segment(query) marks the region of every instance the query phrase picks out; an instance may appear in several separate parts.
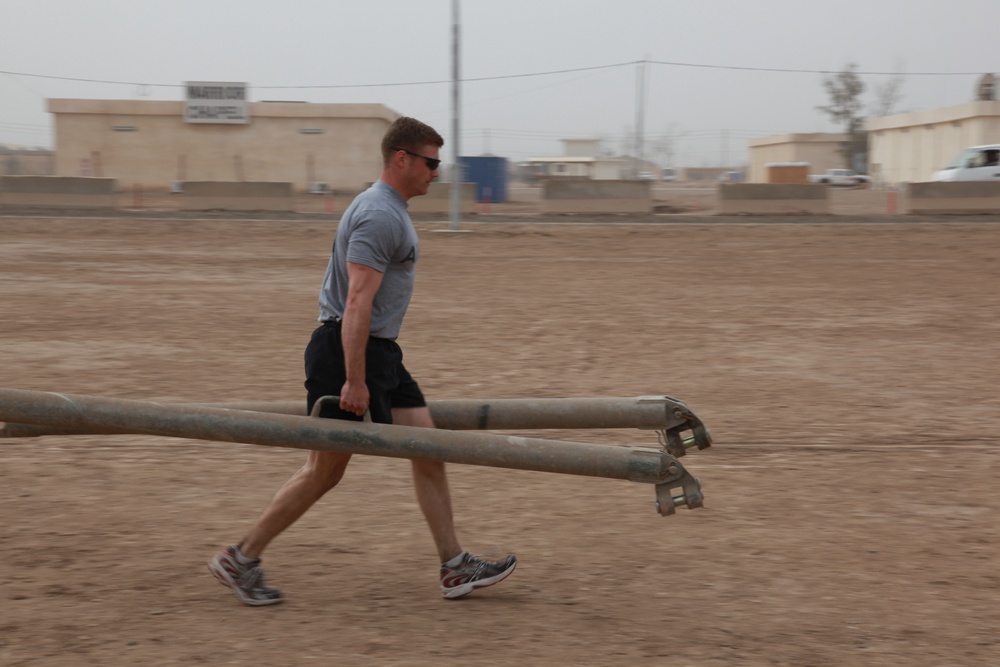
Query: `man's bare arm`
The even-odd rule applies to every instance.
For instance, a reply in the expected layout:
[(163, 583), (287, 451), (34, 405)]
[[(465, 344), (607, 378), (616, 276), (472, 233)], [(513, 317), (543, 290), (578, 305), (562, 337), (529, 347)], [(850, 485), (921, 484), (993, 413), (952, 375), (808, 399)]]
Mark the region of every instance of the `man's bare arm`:
[(370, 396), (365, 382), (365, 353), (370, 331), (373, 299), (381, 284), (384, 273), (365, 265), (348, 262), (348, 294), (341, 325), (347, 379), (341, 392), (340, 409), (362, 416), (369, 405)]

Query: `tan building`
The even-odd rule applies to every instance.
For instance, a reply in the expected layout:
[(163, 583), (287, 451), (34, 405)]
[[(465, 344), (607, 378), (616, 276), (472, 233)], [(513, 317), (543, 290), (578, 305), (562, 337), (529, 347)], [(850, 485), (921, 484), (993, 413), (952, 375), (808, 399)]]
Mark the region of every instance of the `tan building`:
[(700, 184), (715, 184), (722, 181), (744, 180), (743, 169), (734, 166), (724, 167), (688, 167), (675, 170), (678, 176), (677, 180)]
[(0, 176), (31, 175), (53, 175), (54, 159), (53, 152), (45, 149), (34, 149), (0, 145)]
[(530, 182), (537, 182), (549, 180), (576, 180), (580, 179), (601, 180), (618, 180), (622, 178), (625, 167), (623, 160), (614, 158), (598, 158), (601, 139), (562, 139), (563, 149), (563, 156), (555, 157), (531, 157), (523, 163), (526, 178)]
[(866, 123), (869, 134), (869, 159), (871, 174), (876, 181), (888, 184), (928, 181), (933, 173), (945, 167), (966, 148), (977, 145), (1000, 143), (1000, 101), (982, 100), (954, 106), (871, 119)]
[(321, 104), (286, 102), (249, 102), (249, 121), (241, 124), (186, 122), (184, 101), (51, 99), (47, 108), (55, 117), (55, 176), (90, 176), (116, 178), (123, 189), (138, 184), (146, 188), (167, 190), (176, 181), (258, 181), (291, 182), (297, 190), (306, 191), (315, 183), (325, 183), (335, 190), (357, 191), (378, 178), (382, 167), (378, 147), (386, 128), (400, 115), (381, 104)]
[(618, 180), (622, 179), (623, 161), (619, 159), (587, 157), (537, 157), (528, 159), (523, 165), (526, 171), (527, 178), (531, 181), (556, 180), (577, 180), (581, 179), (602, 180)]
[(819, 173), (832, 168), (842, 168), (846, 166), (842, 150), (844, 143), (849, 139), (846, 133), (812, 133), (808, 134), (791, 134), (760, 138), (749, 141), (749, 168), (746, 181), (754, 183), (768, 183), (768, 165), (775, 163), (809, 163), (809, 173)]
[(599, 153), (601, 143), (601, 139), (562, 139), (564, 157), (597, 157)]

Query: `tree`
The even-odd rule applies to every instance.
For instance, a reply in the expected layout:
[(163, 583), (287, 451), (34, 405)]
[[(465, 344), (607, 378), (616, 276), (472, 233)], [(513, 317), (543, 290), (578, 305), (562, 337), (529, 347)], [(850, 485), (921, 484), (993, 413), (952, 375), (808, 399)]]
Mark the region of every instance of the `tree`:
[(862, 129), (864, 118), (862, 114), (863, 104), (861, 97), (865, 90), (865, 85), (856, 72), (857, 64), (849, 63), (844, 71), (824, 78), (823, 83), (830, 101), (828, 105), (816, 107), (826, 113), (835, 123), (843, 125), (847, 134), (855, 134)]
[(833, 75), (824, 77), (823, 84), (829, 98), (829, 104), (816, 107), (827, 114), (834, 122), (843, 126), (848, 139), (843, 145), (841, 151), (847, 167), (856, 168), (865, 163), (867, 151), (867, 134), (864, 129), (864, 121), (862, 96), (866, 87), (856, 71), (857, 67), (856, 63), (848, 63), (845, 69)]
[(893, 75), (881, 85), (876, 85), (874, 89), (874, 95), (875, 99), (871, 109), (871, 116), (878, 117), (891, 115), (895, 110), (896, 106), (902, 98), (901, 90), (904, 79), (903, 74), (897, 73)]

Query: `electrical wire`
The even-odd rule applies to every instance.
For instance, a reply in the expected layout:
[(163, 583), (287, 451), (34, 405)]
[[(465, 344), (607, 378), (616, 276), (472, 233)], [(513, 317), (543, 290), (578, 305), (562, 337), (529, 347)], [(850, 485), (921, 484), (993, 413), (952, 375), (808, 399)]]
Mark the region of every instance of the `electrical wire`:
[[(649, 64), (676, 67), (716, 69), (738, 71), (829, 75), (837, 74), (840, 70), (826, 70), (725, 65), (652, 60), (638, 60), (626, 62), (585, 67), (563, 69), (529, 73), (463, 78), (458, 81), (465, 83), (545, 76), (625, 67), (644, 63)], [(254, 85), (255, 89), (277, 90), (282, 89), (332, 89), (394, 87), (450, 84), (452, 80), (429, 80), (427, 81), (348, 84), (290, 85)], [(172, 88), (183, 88), (186, 84), (168, 84), (60, 76), (0, 70), (0, 74), (25, 77), (102, 84)], [(901, 72), (855, 71), (856, 75), (883, 76), (965, 76), (980, 75), (982, 72)]]

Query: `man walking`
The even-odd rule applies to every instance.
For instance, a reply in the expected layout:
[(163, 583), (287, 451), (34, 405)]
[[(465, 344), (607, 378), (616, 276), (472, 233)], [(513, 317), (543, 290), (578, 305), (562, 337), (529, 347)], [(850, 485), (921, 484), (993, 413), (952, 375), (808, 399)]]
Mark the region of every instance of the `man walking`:
[[(409, 198), (426, 194), (440, 164), (439, 153), (444, 141), (433, 128), (412, 118), (401, 117), (392, 124), (382, 139), (383, 170), (379, 180), (354, 200), (341, 218), (320, 296), (320, 325), (313, 333), (305, 352), (307, 410), (310, 414), (319, 397), (339, 395), (339, 405), (327, 404), (321, 407), (321, 417), (360, 420), (368, 409), (374, 422), (433, 428), (435, 424), (419, 387), (402, 364), (402, 352), (396, 341), (414, 286), (415, 265), (419, 255), (418, 238), (406, 208)], [(352, 454), (310, 450), (306, 463), (280, 488), (257, 521), (240, 542), (219, 552), (209, 562), (210, 572), (245, 604), (254, 606), (276, 604), (282, 600), (282, 592), (266, 585), (259, 560), (264, 548), (341, 480)], [(457, 598), (505, 579), (516, 567), (516, 557), (511, 554), (500, 560), (483, 560), (461, 549), (456, 533), (444, 463), (434, 461), (412, 460), (416, 496), (436, 546), (441, 564), (440, 583), (444, 598)]]

